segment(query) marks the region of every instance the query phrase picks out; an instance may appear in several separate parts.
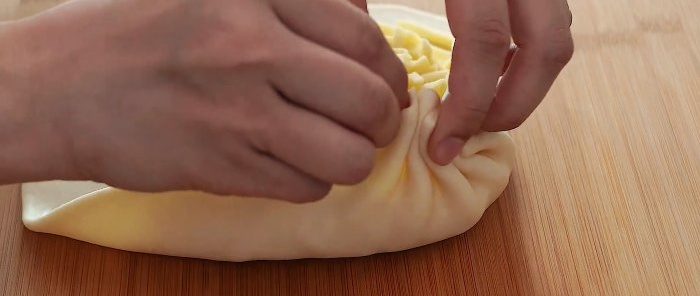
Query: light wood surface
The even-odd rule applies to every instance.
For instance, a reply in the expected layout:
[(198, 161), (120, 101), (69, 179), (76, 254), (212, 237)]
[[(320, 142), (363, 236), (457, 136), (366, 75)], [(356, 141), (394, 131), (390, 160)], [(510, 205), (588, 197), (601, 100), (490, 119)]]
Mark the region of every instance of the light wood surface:
[[(479, 224), (464, 235), (414, 250), (362, 258), (276, 262), (227, 263), (130, 253), (25, 230), (20, 221), (20, 204), (17, 186), (0, 187), (0, 295), (184, 295), (188, 294), (337, 295), (700, 295), (700, 91), (700, 4), (695, 0), (571, 0), (577, 49), (574, 58), (539, 109), (523, 126), (511, 132), (518, 146), (517, 169), (505, 194), (488, 210)], [(29, 15), (56, 1), (43, 0), (0, 0), (7, 16)], [(391, 0), (442, 14), (445, 10), (439, 0)]]

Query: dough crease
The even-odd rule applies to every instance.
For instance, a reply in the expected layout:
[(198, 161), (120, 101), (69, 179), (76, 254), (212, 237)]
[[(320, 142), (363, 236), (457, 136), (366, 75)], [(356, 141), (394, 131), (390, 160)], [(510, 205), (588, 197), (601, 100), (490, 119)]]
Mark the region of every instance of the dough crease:
[(461, 234), (475, 225), (489, 206), (499, 197), (508, 184), (514, 161), (514, 145), (507, 133), (480, 133), (469, 140), (460, 155), (448, 166), (439, 166), (430, 161), (426, 150), (428, 139), (434, 127), (441, 101), (433, 90), (411, 92), (411, 107), (403, 110), (401, 127), (398, 136), (388, 147), (378, 150), (374, 169), (366, 180), (354, 186), (335, 186), (326, 198), (314, 203), (296, 204), (269, 199), (214, 195), (198, 192), (139, 193), (121, 190), (94, 183), (57, 181), (23, 184), (23, 221), (30, 230), (64, 236), (99, 245), (129, 251), (226, 261), (277, 260), (312, 258), (352, 257), (405, 250), (436, 242)]

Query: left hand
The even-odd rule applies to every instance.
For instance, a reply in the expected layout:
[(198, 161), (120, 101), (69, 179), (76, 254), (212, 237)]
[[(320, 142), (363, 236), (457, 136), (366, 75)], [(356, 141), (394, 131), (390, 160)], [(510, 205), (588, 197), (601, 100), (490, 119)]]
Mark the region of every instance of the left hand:
[[(445, 102), (428, 145), (430, 155), (434, 162), (441, 165), (449, 164), (459, 153), (468, 139), (479, 131), (501, 131), (513, 129), (522, 124), (544, 98), (557, 77), (573, 55), (574, 45), (570, 30), (572, 16), (566, 0), (445, 0), (448, 20), (455, 39), (451, 71), (449, 79), (449, 95)], [(366, 0), (349, 0), (357, 5), (366, 8)], [(512, 37), (517, 49), (510, 49)], [(500, 85), (497, 80), (503, 75)]]

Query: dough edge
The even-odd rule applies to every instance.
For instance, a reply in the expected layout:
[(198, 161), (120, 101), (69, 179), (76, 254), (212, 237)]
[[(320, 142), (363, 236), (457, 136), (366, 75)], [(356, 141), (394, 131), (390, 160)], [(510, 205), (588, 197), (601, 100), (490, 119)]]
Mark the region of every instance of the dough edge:
[[(422, 173), (434, 174), (433, 169), (451, 176), (447, 186), (427, 186), (405, 183), (402, 190), (386, 189), (377, 194), (372, 192), (372, 180), (350, 187), (335, 187), (328, 197), (316, 203), (297, 205), (284, 202), (254, 198), (224, 197), (195, 192), (138, 193), (109, 188), (87, 194), (47, 211), (33, 207), (39, 197), (23, 193), (23, 221), (29, 230), (55, 234), (99, 245), (128, 251), (225, 261), (278, 260), (313, 258), (355, 257), (411, 249), (451, 238), (472, 228), (481, 218), (486, 209), (502, 194), (508, 184), (514, 163), (514, 144), (506, 132), (479, 134), (469, 141), (458, 161), (468, 162), (466, 171), (474, 170), (479, 174), (480, 168), (473, 166), (490, 165), (486, 174), (472, 176), (477, 181), (471, 182), (464, 171), (458, 177), (453, 173), (459, 165), (453, 163), (444, 168), (435, 168), (433, 164), (426, 162), (424, 145), (406, 152), (409, 159), (414, 152), (423, 160), (425, 169)], [(431, 90), (412, 95), (412, 111), (404, 111), (416, 118), (414, 133), (410, 135), (409, 146), (427, 141), (426, 131), (431, 131), (435, 120), (435, 113), (431, 112), (440, 102)], [(470, 149), (489, 151), (492, 155), (471, 154)], [(405, 161), (420, 168), (420, 163), (416, 164), (415, 159)], [(476, 141), (481, 141), (482, 147), (472, 147)], [(407, 129), (402, 121), (402, 132)]]

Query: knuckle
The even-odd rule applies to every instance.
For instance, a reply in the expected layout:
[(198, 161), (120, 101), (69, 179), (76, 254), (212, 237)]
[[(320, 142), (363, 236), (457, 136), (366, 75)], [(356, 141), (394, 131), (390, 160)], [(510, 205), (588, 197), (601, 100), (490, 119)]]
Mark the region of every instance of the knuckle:
[(486, 116), (488, 112), (488, 108), (483, 106), (478, 106), (468, 102), (453, 105), (457, 114), (463, 118), (469, 118), (482, 119)]
[[(276, 45), (283, 36), (276, 30), (255, 30), (252, 32), (241, 32), (230, 28), (235, 26), (222, 21), (224, 23), (202, 34), (188, 46), (193, 49), (192, 55), (195, 61), (201, 64), (213, 67), (219, 67), (262, 66), (268, 64), (274, 59), (280, 57), (280, 52)], [(232, 48), (237, 48), (237, 54), (230, 54)], [(236, 36), (233, 40), (230, 36)], [(245, 43), (245, 47), (240, 45)]]
[(249, 66), (253, 69), (257, 69), (257, 68), (270, 65), (285, 57), (285, 51), (280, 52), (273, 41), (267, 40), (270, 38), (260, 38), (262, 39), (247, 43), (253, 45), (244, 50), (239, 51), (239, 54), (233, 55), (229, 54), (231, 46), (228, 47), (227, 53), (223, 53), (220, 55), (229, 57), (234, 60), (231, 62), (232, 66), (238, 66), (238, 68)]
[(562, 67), (570, 61), (574, 53), (574, 44), (569, 29), (565, 30), (557, 30), (555, 34), (552, 34), (546, 43), (546, 47), (542, 52), (542, 57), (545, 63), (551, 64), (558, 67)]
[[(259, 151), (270, 152), (275, 141), (279, 136), (280, 129), (276, 127), (284, 126), (286, 118), (277, 111), (276, 108), (266, 107), (267, 104), (258, 104), (255, 106), (248, 106), (240, 108), (232, 113), (239, 118), (246, 118), (246, 120), (232, 120), (228, 117), (230, 124), (229, 132), (233, 134), (238, 135), (247, 140), (247, 142)], [(255, 117), (250, 115), (255, 113)]]
[(472, 38), (474, 42), (485, 50), (490, 51), (506, 51), (510, 46), (510, 32), (509, 25), (505, 21), (495, 18), (485, 18), (474, 22), (472, 27), (475, 28)]
[(274, 141), (272, 140), (278, 137), (278, 129), (273, 128), (274, 123), (269, 120), (257, 120), (249, 124), (244, 133), (249, 143), (259, 151), (267, 153), (271, 152)]
[(239, 56), (237, 61), (232, 64), (240, 69), (247, 66), (251, 68), (243, 68), (246, 69), (258, 69), (262, 67), (267, 67), (277, 61), (281, 56), (279, 53), (270, 46), (266, 44), (260, 46), (256, 46), (257, 49), (245, 52), (246, 54)]
[(456, 104), (456, 103), (450, 106), (446, 106), (451, 110), (449, 117), (445, 118), (451, 127), (455, 128), (454, 132), (460, 137), (465, 138), (469, 137), (478, 131), (487, 115), (488, 111), (486, 108), (482, 108), (469, 103)]

